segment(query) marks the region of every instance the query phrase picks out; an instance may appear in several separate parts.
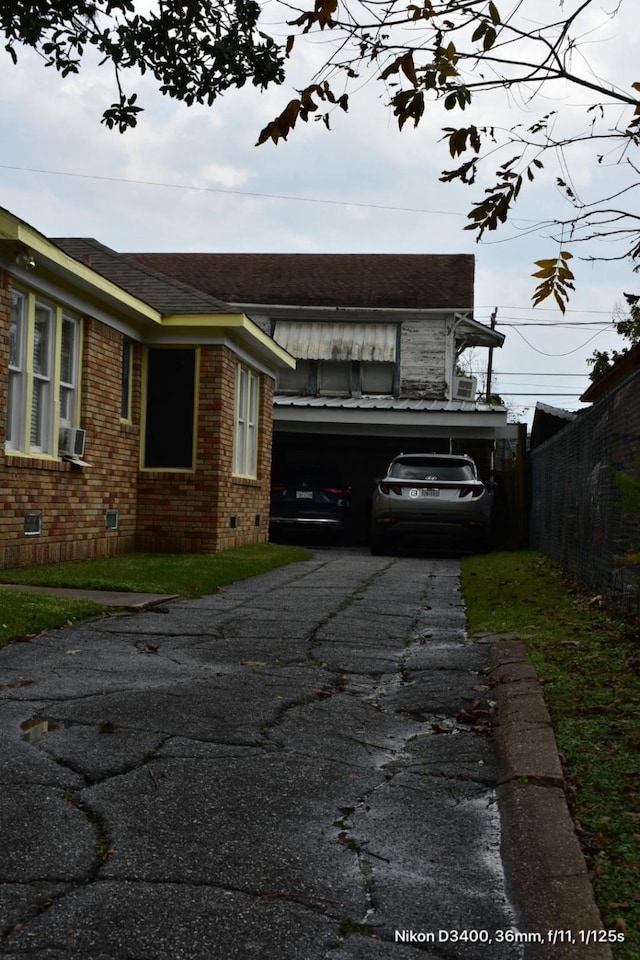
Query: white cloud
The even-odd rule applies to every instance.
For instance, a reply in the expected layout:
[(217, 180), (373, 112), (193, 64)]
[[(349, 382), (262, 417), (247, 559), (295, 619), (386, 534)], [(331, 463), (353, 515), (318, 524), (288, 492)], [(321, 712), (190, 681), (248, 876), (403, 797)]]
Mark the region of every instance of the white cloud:
[[(92, 68), (64, 81), (32, 54), (22, 52), (16, 68), (4, 54), (0, 58), (0, 106), (5, 134), (0, 162), (0, 203), (50, 236), (91, 235), (120, 250), (248, 250), (253, 251), (474, 253), (477, 258), (477, 317), (485, 322), (496, 305), (499, 324), (511, 315), (535, 320), (555, 315), (531, 310), (533, 260), (552, 255), (558, 248), (552, 240), (529, 231), (539, 221), (566, 209), (554, 183), (555, 172), (547, 168), (524, 186), (510, 225), (478, 246), (472, 233), (463, 230), (470, 205), (482, 198), (486, 182), (470, 187), (438, 183), (440, 170), (452, 164), (437, 131), (453, 117), (431, 107), (419, 129), (400, 132), (381, 99), (382, 83), (364, 80), (347, 113), (334, 109), (330, 134), (319, 123), (300, 124), (285, 144), (254, 147), (259, 132), (282, 108), (319, 65), (327, 49), (324, 35), (321, 43), (295, 42), (295, 74), (288, 85), (261, 93), (251, 86), (225, 96), (212, 110), (197, 106), (190, 109), (157, 93), (148, 75), (136, 85), (144, 111), (136, 129), (122, 136), (100, 125), (101, 111), (117, 98), (109, 69)], [(541, 361), (558, 371), (586, 371), (587, 356), (616, 342), (605, 332), (582, 347), (594, 329), (557, 327), (506, 328), (507, 345), (495, 354), (499, 370), (539, 370)], [(630, 4), (623, 0), (620, 15), (603, 29), (604, 43), (595, 45), (596, 34), (584, 38), (584, 50), (594, 74), (615, 76), (627, 90), (634, 81), (640, 24)], [(573, 106), (582, 96), (553, 88), (548, 97), (526, 105), (512, 97), (495, 94), (480, 103), (459, 122), (509, 126), (520, 120), (527, 125), (549, 109), (558, 109), (557, 131), (578, 123)], [(589, 265), (574, 260), (578, 284), (571, 317), (593, 319), (612, 309), (624, 290), (640, 289), (627, 264)], [(593, 143), (584, 144), (571, 162), (571, 182), (587, 194), (607, 187), (620, 172), (593, 162)], [(558, 0), (527, 0), (539, 20), (550, 10), (559, 17)], [(285, 16), (272, 3), (265, 7), (265, 19), (280, 20), (279, 32), (286, 36)], [(339, 205), (261, 197), (256, 194), (341, 201)], [(25, 172), (26, 168), (58, 171), (72, 176)], [(544, 357), (574, 350), (567, 357)]]

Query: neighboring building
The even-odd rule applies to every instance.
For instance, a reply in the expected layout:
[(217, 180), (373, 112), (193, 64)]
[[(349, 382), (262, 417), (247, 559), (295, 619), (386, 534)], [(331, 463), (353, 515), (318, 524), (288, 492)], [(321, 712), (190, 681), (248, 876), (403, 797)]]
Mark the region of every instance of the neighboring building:
[(575, 420), (578, 414), (537, 401), (535, 408), (530, 439), (530, 449), (533, 450), (552, 437), (562, 429)]
[(580, 398), (581, 402), (596, 402), (612, 392), (621, 383), (637, 374), (640, 369), (640, 344), (634, 344), (621, 353), (612, 363), (610, 367), (595, 380), (590, 385)]
[(273, 386), (278, 370), (295, 366), (289, 354), (237, 308), (122, 257), (93, 240), (50, 240), (5, 210), (0, 210), (0, 402), (7, 415), (0, 418), (3, 507), (0, 523), (0, 567), (81, 558), (135, 550), (215, 552), (223, 548), (267, 540), (272, 436)]
[(384, 472), (387, 464), (397, 453), (426, 451), (468, 453), (475, 458), (485, 479), (492, 472), (495, 441), (508, 435), (506, 407), (478, 400), (475, 379), (458, 375), (459, 356), (467, 347), (501, 347), (505, 336), (473, 319), (474, 293), (474, 257), (469, 255), (166, 254), (129, 254), (130, 259), (236, 306), (298, 360), (296, 369), (280, 370), (274, 402), (274, 467), (281, 473), (292, 467), (317, 467), (335, 475), (338, 470), (351, 487), (358, 531), (365, 531), (373, 479)]
[(634, 346), (617, 359), (608, 370), (591, 384), (580, 399), (593, 405), (580, 411), (572, 422), (564, 421), (562, 429), (539, 444), (531, 453), (532, 547), (547, 554), (588, 585), (589, 589), (625, 614), (639, 617), (640, 603), (637, 556), (640, 545), (640, 518), (633, 502), (626, 503), (617, 478), (623, 474), (631, 481), (640, 479), (640, 346)]

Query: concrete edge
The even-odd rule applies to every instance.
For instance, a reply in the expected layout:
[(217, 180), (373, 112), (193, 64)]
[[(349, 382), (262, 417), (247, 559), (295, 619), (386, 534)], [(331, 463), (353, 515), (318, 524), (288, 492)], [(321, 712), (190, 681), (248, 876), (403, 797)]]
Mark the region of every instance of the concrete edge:
[(490, 640), (490, 676), (496, 708), (496, 737), (499, 759), (498, 803), (502, 827), (502, 851), (508, 892), (515, 910), (519, 933), (540, 934), (540, 938), (522, 941), (525, 960), (612, 960), (610, 944), (593, 942), (603, 927), (585, 862), (565, 798), (563, 773), (553, 729), (537, 674), (529, 662), (524, 644), (511, 635), (504, 640), (497, 635)]
[(0, 590), (8, 590), (23, 593), (41, 594), (81, 600), (91, 601), (111, 609), (127, 611), (139, 611), (180, 598), (178, 595), (149, 594), (120, 591), (85, 590), (72, 588), (59, 588), (6, 583), (0, 583)]

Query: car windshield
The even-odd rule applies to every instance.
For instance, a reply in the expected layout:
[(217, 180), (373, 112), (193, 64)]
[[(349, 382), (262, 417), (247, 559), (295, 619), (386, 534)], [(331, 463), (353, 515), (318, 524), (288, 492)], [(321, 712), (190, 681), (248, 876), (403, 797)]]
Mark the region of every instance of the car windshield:
[(466, 481), (475, 479), (473, 468), (471, 464), (463, 461), (456, 460), (430, 461), (426, 460), (407, 462), (400, 461), (392, 464), (388, 475), (399, 479), (414, 480)]
[(334, 474), (314, 473), (291, 473), (284, 476), (275, 476), (272, 480), (272, 486), (287, 487), (293, 488), (300, 487), (305, 487), (310, 489), (339, 488), (345, 486), (341, 479)]

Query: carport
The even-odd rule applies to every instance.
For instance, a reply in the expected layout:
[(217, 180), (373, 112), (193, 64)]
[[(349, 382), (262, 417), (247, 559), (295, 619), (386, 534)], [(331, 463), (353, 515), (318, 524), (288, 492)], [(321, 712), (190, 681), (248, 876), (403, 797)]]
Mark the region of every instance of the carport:
[(475, 459), (481, 476), (485, 481), (500, 473), (502, 463), (495, 463), (497, 441), (511, 439), (516, 427), (506, 423), (507, 412), (504, 406), (471, 401), (403, 399), (388, 397), (339, 398), (275, 396), (274, 410), (273, 471), (281, 474), (290, 469), (308, 468), (338, 476), (351, 488), (352, 510), (352, 538), (356, 543), (367, 540), (372, 489), (375, 478), (383, 475), (390, 460), (400, 452), (466, 453)]

